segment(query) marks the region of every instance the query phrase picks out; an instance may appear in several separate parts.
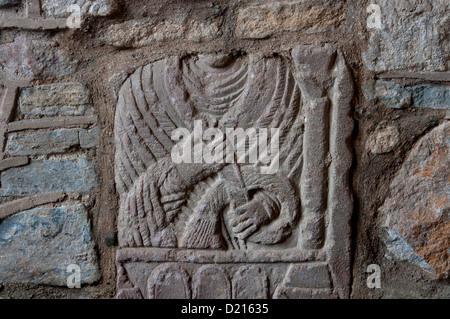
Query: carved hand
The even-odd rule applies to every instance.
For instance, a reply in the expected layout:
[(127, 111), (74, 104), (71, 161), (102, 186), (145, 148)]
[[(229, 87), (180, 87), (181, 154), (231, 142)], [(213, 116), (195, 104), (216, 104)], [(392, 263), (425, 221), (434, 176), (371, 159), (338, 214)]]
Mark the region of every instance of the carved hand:
[(230, 224), (233, 232), (238, 239), (246, 239), (258, 230), (263, 225), (268, 223), (273, 217), (278, 215), (278, 213), (274, 211), (273, 205), (267, 205), (266, 201), (271, 201), (269, 198), (263, 195), (257, 195), (249, 202), (237, 208), (231, 212)]

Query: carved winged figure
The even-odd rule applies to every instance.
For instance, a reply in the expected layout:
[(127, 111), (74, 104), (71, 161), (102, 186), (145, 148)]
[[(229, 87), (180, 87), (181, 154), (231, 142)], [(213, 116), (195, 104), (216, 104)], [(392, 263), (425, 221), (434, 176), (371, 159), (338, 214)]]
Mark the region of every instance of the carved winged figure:
[[(302, 101), (300, 87), (289, 67), (287, 58), (279, 56), (272, 57), (216, 55), (199, 55), (182, 58), (172, 57), (152, 63), (135, 71), (122, 86), (116, 111), (115, 126), (116, 152), (115, 160), (116, 182), (121, 200), (119, 215), (119, 243), (121, 247), (171, 247), (225, 249), (244, 249), (247, 243), (270, 245), (282, 242), (290, 235), (299, 218), (300, 206), (299, 183), (303, 165), (303, 135), (305, 119), (302, 113)], [(228, 128), (279, 128), (279, 169), (277, 174), (263, 175), (255, 164), (175, 164), (171, 159), (171, 152), (176, 143), (171, 138), (173, 130), (182, 127), (192, 130), (194, 120), (202, 120), (207, 127)]]

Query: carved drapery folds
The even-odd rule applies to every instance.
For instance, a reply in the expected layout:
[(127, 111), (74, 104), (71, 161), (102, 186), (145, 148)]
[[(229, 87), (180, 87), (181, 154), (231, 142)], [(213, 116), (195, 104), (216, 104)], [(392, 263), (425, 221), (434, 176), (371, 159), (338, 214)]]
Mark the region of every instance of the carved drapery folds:
[[(351, 154), (348, 143), (352, 130), (352, 122), (349, 116), (353, 91), (351, 79), (342, 54), (328, 46), (320, 47), (298, 47), (286, 54), (263, 57), (253, 54), (239, 56), (223, 55), (193, 55), (181, 58), (172, 57), (149, 64), (136, 70), (122, 86), (116, 111), (115, 128), (116, 154), (115, 160), (116, 182), (120, 194), (119, 243), (122, 248), (118, 253), (119, 277), (119, 297), (141, 296), (156, 298), (159, 291), (152, 278), (163, 278), (161, 266), (152, 270), (159, 263), (176, 262), (167, 278), (178, 278), (186, 296), (203, 296), (198, 287), (216, 291), (200, 280), (210, 273), (218, 273), (227, 290), (220, 295), (245, 297), (238, 290), (234, 291), (227, 278), (239, 278), (248, 273), (264, 274), (262, 281), (277, 284), (276, 294), (263, 283), (264, 291), (254, 291), (255, 296), (280, 297), (282, 290), (311, 289), (315, 287), (289, 287), (286, 277), (299, 267), (288, 267), (289, 263), (322, 262), (327, 275), (325, 281), (334, 280), (324, 293), (345, 298), (349, 280), (349, 225), (352, 203), (348, 182)], [(257, 162), (175, 163), (170, 155), (176, 144), (171, 137), (178, 128), (195, 131), (198, 120), (202, 123), (202, 132), (208, 128), (225, 129), (279, 129), (277, 161), (278, 169), (272, 174), (264, 174), (260, 168), (267, 163)], [(221, 258), (224, 267), (202, 272), (182, 259), (185, 252), (195, 255), (204, 265)], [(232, 263), (237, 261), (249, 263), (250, 271), (239, 270)], [(266, 259), (275, 264), (273, 270), (257, 266)], [(191, 292), (190, 275), (196, 278), (195, 294)], [(221, 251), (212, 261), (206, 250)], [(145, 280), (138, 273), (159, 272)], [(139, 262), (141, 266), (126, 264), (131, 259)], [(275, 142), (272, 134), (267, 142)], [(247, 148), (246, 157), (251, 157)]]

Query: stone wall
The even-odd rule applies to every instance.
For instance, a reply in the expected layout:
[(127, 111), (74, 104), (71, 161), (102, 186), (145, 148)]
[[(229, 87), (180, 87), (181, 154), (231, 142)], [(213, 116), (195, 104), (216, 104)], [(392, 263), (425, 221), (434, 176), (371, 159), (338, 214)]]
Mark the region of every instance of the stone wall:
[[(308, 0), (298, 1), (264, 0), (214, 1), (192, 0), (95, 0), (0, 0), (0, 298), (114, 298), (211, 297), (256, 298), (450, 298), (449, 154), (450, 138), (450, 3), (446, 0)], [(200, 118), (213, 127), (240, 126), (281, 127), (280, 171), (273, 180), (265, 179), (243, 165), (236, 176), (228, 167), (174, 166), (166, 160), (172, 145), (165, 137), (184, 122), (188, 126)], [(209, 210), (196, 217), (204, 195), (223, 188), (232, 202), (223, 207), (246, 206), (264, 194), (264, 210), (274, 209), (273, 221), (251, 216), (255, 233), (222, 239), (220, 228), (236, 229), (230, 216), (230, 225), (224, 220), (203, 224)], [(80, 266), (81, 289), (68, 289), (68, 265)], [(379, 265), (381, 289), (368, 287), (369, 265)], [(81, 24), (75, 22), (79, 11)]]

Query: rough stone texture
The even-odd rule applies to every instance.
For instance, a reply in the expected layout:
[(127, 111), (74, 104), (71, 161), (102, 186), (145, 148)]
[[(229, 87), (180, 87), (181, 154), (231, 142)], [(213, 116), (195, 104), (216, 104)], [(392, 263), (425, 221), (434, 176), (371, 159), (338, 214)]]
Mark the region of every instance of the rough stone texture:
[(29, 155), (42, 155), (63, 153), (75, 146), (79, 146), (84, 149), (92, 148), (98, 146), (100, 129), (97, 127), (91, 130), (79, 129), (61, 129), (53, 131), (49, 131), (34, 133), (27, 135), (11, 135), (8, 140), (8, 154), (12, 156)]
[(179, 23), (171, 21), (156, 22), (148, 21), (129, 21), (111, 26), (102, 39), (104, 43), (119, 47), (141, 47), (146, 46), (158, 41), (185, 39), (195, 42), (210, 41), (220, 36), (221, 32), (222, 18), (216, 18), (216, 19), (204, 22), (193, 20), (189, 20), (184, 23)]
[(91, 228), (86, 210), (82, 204), (70, 206), (65, 206), (54, 208), (37, 208), (19, 213), (7, 219), (0, 221), (0, 283), (32, 283), (59, 286), (66, 286), (68, 276), (67, 267), (72, 264), (77, 264), (81, 269), (81, 284), (91, 284), (97, 282), (100, 278), (100, 274), (95, 250), (91, 235)]
[(27, 115), (63, 116), (66, 115), (92, 115), (93, 110), (92, 110), (89, 90), (83, 85), (79, 83), (59, 83), (57, 84), (43, 85), (22, 89), (19, 98), (19, 108), (21, 113)]
[(289, 287), (318, 288), (330, 288), (331, 280), (328, 268), (326, 264), (307, 264), (305, 265), (293, 265), (291, 266), (285, 279), (285, 285)]
[(402, 167), (392, 182), (390, 188), (390, 196), (379, 210), (385, 217), (385, 224), (388, 234), (385, 242), (389, 251), (395, 258), (408, 261), (419, 266), (426, 271), (431, 272), (441, 277), (449, 277), (450, 271), (450, 227), (449, 218), (450, 202), (449, 198), (450, 190), (450, 181), (448, 171), (450, 164), (450, 122), (446, 121), (420, 139), (417, 144), (411, 151)]
[[(280, 0), (198, 1), (133, 0), (119, 1), (119, 9), (105, 17), (93, 1), (83, 1), (82, 28), (68, 29), (66, 7), (51, 7), (58, 2), (30, 0), (28, 9), (22, 4), (0, 8), (0, 169), (3, 174), (13, 168), (27, 170), (28, 164), (85, 158), (94, 163), (102, 183), (93, 192), (63, 191), (64, 185), (55, 185), (55, 192), (24, 196), (0, 196), (0, 220), (32, 208), (67, 206), (82, 202), (92, 222), (102, 281), (76, 289), (41, 285), (0, 283), (0, 298), (149, 298), (149, 294), (217, 298), (240, 295), (278, 298), (450, 298), (450, 285), (431, 263), (443, 253), (428, 254), (430, 247), (443, 247), (442, 234), (448, 234), (448, 230), (438, 231), (440, 221), (430, 224), (431, 235), (418, 226), (419, 238), (428, 238), (427, 245), (400, 232), (388, 234), (385, 215), (378, 210), (389, 197), (396, 198), (389, 187), (419, 140), (450, 117), (447, 89), (450, 82), (449, 72), (448, 1), (418, 0), (375, 1)], [(213, 249), (233, 240), (222, 240), (224, 232), (207, 212), (215, 211), (212, 200), (199, 211), (195, 205), (201, 197), (220, 198), (210, 192), (221, 180), (240, 187), (227, 187), (238, 204), (247, 201), (238, 175), (229, 167), (220, 171), (226, 178), (199, 168), (208, 177), (193, 187), (169, 197), (148, 181), (159, 181), (148, 177), (142, 191), (136, 187), (137, 201), (129, 201), (132, 221), (143, 221), (134, 228), (145, 229), (142, 213), (154, 209), (173, 219), (177, 247), (164, 248), (157, 246), (171, 238), (170, 231), (160, 236), (159, 228), (149, 235), (152, 246), (123, 248), (118, 234), (119, 214), (124, 197), (133, 193), (124, 188), (131, 180), (115, 181), (115, 152), (131, 145), (137, 149), (126, 153), (121, 151), (127, 173), (146, 171), (138, 159), (160, 150), (158, 144), (172, 125), (158, 106), (176, 105), (170, 115), (191, 122), (190, 106), (194, 118), (202, 117), (208, 125), (221, 128), (226, 121), (215, 121), (224, 105), (234, 108), (228, 124), (247, 115), (239, 126), (247, 126), (260, 107), (270, 105), (274, 121), (260, 122), (261, 126), (278, 126), (301, 117), (300, 123), (279, 136), (288, 140), (295, 136), (302, 141), (282, 153), (298, 152), (289, 158), (280, 160), (296, 167), (286, 183), (276, 184), (276, 191), (251, 191), (249, 197), (258, 199), (257, 204), (245, 206), (250, 212), (241, 217), (221, 214), (231, 229), (242, 230), (239, 226), (247, 217), (255, 225), (262, 221), (267, 230), (277, 220), (286, 221), (286, 215), (258, 214), (263, 211), (278, 213), (277, 201), (266, 201), (270, 195), (286, 206), (286, 197), (298, 198), (297, 220), (283, 229), (287, 237), (276, 244), (252, 243), (254, 226), (235, 239), (233, 249)], [(20, 94), (25, 88), (64, 83), (82, 83), (90, 90), (89, 115), (25, 114), (20, 112)], [(79, 129), (79, 143), (65, 152), (56, 154), (9, 156), (7, 141), (12, 136), (27, 136), (60, 129)], [(434, 191), (416, 186), (415, 196), (399, 198), (397, 208), (389, 214), (399, 217), (408, 208), (430, 199)], [(372, 264), (380, 265), (381, 288), (368, 288), (366, 268)], [(382, 30), (371, 29), (366, 26), (372, 15), (367, 5), (380, 3)], [(123, 134), (120, 143), (115, 142), (114, 129), (120, 127), (130, 133), (142, 121), (153, 122), (148, 129), (138, 129), (141, 135)], [(52, 184), (60, 172), (43, 169), (33, 177), (42, 175)], [(119, 112), (119, 96), (129, 105), (139, 105)], [(174, 291), (159, 284), (173, 281), (181, 289)], [(166, 227), (165, 219), (156, 219), (148, 224)], [(392, 251), (406, 257), (399, 258), (387, 250), (385, 242), (389, 242)], [(202, 231), (214, 234), (196, 241)], [(150, 289), (154, 275), (162, 281)], [(8, 183), (25, 187), (18, 178)], [(153, 177), (160, 176), (160, 169), (148, 173)], [(371, 85), (372, 100), (364, 96)], [(241, 176), (248, 177), (247, 168), (241, 167)], [(184, 249), (202, 245), (211, 245), (204, 249)], [(189, 182), (189, 170), (180, 170), (184, 176)], [(285, 112), (297, 104), (300, 111)], [(115, 121), (116, 112), (121, 114), (121, 124)], [(164, 271), (171, 272), (172, 278), (163, 278)], [(189, 209), (176, 210), (180, 202)], [(350, 190), (357, 203), (353, 209)], [(246, 108), (238, 109), (243, 98)], [(34, 265), (23, 264), (24, 271)], [(282, 171), (282, 178), (292, 173)], [(327, 282), (327, 268), (332, 282)], [(151, 142), (139, 148), (150, 137)], [(129, 233), (139, 239), (138, 232)], [(78, 177), (71, 176), (70, 184)]]
[(78, 135), (78, 130), (74, 129), (62, 129), (54, 131), (41, 132), (23, 136), (17, 135), (10, 135), (8, 142), (8, 152), (10, 156), (29, 155), (41, 155), (57, 153), (62, 153), (66, 151), (70, 148), (78, 144), (79, 140)]
[(450, 3), (446, 0), (419, 0), (405, 1), (375, 0), (370, 3), (379, 5), (381, 10), (381, 29), (369, 29), (369, 47), (363, 54), (363, 61), (368, 69), (378, 72), (403, 69), (427, 71), (448, 71), (449, 63), (450, 42), (448, 36), (450, 32)]
[(393, 150), (395, 146), (399, 143), (400, 139), (400, 134), (398, 130), (395, 126), (380, 126), (376, 128), (376, 129), (369, 138), (365, 147), (370, 150), (374, 154), (381, 154), (389, 152)]
[(0, 206), (0, 219), (4, 219), (20, 212), (27, 210), (46, 204), (57, 202), (65, 198), (65, 193), (47, 193), (43, 195), (42, 194), (10, 201)]
[(100, 127), (96, 127), (90, 130), (79, 129), (79, 143), (82, 148), (90, 148), (97, 147), (99, 143), (100, 133)]
[[(265, 252), (255, 256), (255, 263), (262, 263), (269, 252), (286, 250), (288, 255), (299, 249), (323, 249), (330, 252), (328, 262), (334, 274), (333, 292), (328, 284), (329, 294), (348, 295), (348, 285), (349, 239), (343, 223), (347, 223), (352, 204), (346, 182), (351, 159), (350, 151), (340, 142), (351, 134), (351, 121), (348, 116), (352, 95), (352, 85), (342, 54), (329, 47), (296, 46), (289, 57), (261, 58), (255, 55), (236, 57), (229, 55), (193, 55), (182, 59), (172, 57), (139, 68), (122, 86), (116, 111), (116, 181), (121, 200), (119, 215), (119, 246), (124, 247), (145, 247), (172, 248), (171, 257), (186, 248), (209, 249), (225, 252), (224, 261), (236, 260), (238, 252)], [(201, 119), (218, 127), (270, 128), (277, 122), (281, 131), (278, 150), (279, 168), (275, 173), (260, 173), (261, 165), (248, 163), (231, 165), (223, 163), (204, 164), (174, 163), (170, 157), (174, 142), (169, 136), (178, 127), (195, 128), (194, 122)], [(180, 298), (189, 298), (193, 296), (189, 281), (189, 269), (163, 262), (148, 276), (146, 263), (135, 266), (123, 263), (131, 285), (119, 291), (119, 297), (134, 296), (129, 289), (141, 287), (148, 278), (150, 289), (140, 291), (145, 298), (164, 298), (171, 295)], [(232, 278), (232, 298), (267, 298), (273, 294), (268, 285), (268, 273), (273, 276), (269, 282), (281, 282), (286, 273), (285, 254), (280, 254), (281, 267), (271, 265), (263, 269), (246, 257), (248, 264), (239, 268), (226, 266), (226, 271)], [(131, 249), (124, 253), (130, 258), (136, 258), (140, 253)], [(305, 276), (315, 276), (316, 268), (305, 269)], [(287, 58), (294, 60), (294, 68), (287, 67)], [(206, 259), (203, 252), (194, 253), (200, 259)], [(327, 196), (335, 203), (327, 208)], [(322, 289), (306, 283), (304, 288)], [(228, 289), (225, 279), (221, 283), (223, 289)], [(329, 224), (324, 224), (328, 213), (331, 220)], [(327, 163), (328, 151), (333, 159)], [(333, 119), (331, 123), (326, 120), (330, 115)], [(298, 280), (299, 289), (304, 282)], [(324, 189), (329, 184), (329, 194)], [(165, 277), (168, 283), (160, 283)]]
[(118, 8), (118, 4), (117, 0), (42, 0), (42, 10), (46, 16), (54, 17), (57, 18), (66, 17), (71, 14), (67, 12), (67, 8), (71, 5), (77, 5), (80, 7), (82, 16), (83, 15), (102, 16), (108, 16), (116, 12)]
[(402, 108), (411, 107), (435, 109), (450, 109), (450, 86), (442, 84), (421, 84), (402, 87), (394, 82), (392, 81), (380, 80), (375, 82), (373, 86), (369, 86), (365, 91), (366, 98), (369, 100), (373, 100), (377, 99), (389, 108)]
[(19, 4), (22, 1), (20, 0), (0, 0), (0, 7), (5, 7)]
[(72, 192), (76, 191), (85, 193), (90, 192), (99, 186), (98, 175), (95, 169), (91, 163), (84, 158), (71, 160), (67, 159), (60, 160), (36, 161), (27, 166), (18, 168), (12, 168), (1, 173), (1, 181), (0, 196), (27, 196), (42, 193), (59, 191), (66, 192)]
[(310, 32), (330, 29), (338, 26), (343, 19), (342, 1), (307, 1), (286, 3), (284, 2), (274, 1), (264, 5), (247, 7), (239, 11), (236, 24), (236, 36), (243, 38), (264, 38), (278, 32), (282, 31), (305, 30)]
[(19, 75), (26, 76), (37, 79), (55, 78), (74, 73), (77, 67), (77, 62), (70, 59), (60, 50), (54, 47), (55, 42), (44, 40), (34, 40), (24, 35), (20, 35), (15, 38), (13, 42), (0, 45), (0, 65), (5, 68), (9, 75), (13, 78)]

